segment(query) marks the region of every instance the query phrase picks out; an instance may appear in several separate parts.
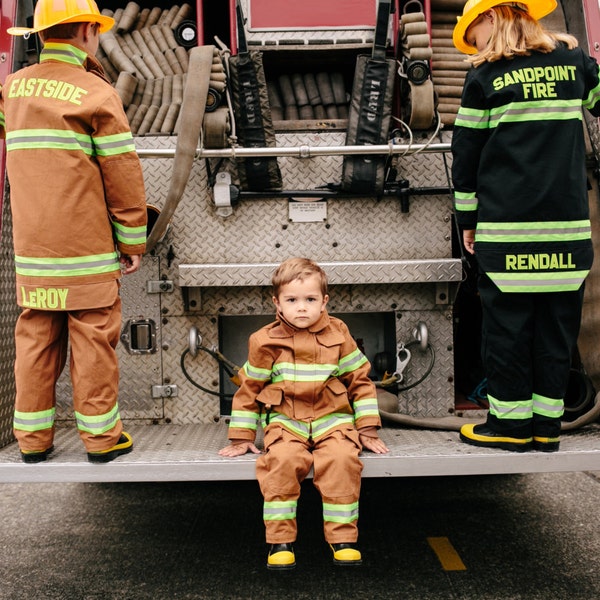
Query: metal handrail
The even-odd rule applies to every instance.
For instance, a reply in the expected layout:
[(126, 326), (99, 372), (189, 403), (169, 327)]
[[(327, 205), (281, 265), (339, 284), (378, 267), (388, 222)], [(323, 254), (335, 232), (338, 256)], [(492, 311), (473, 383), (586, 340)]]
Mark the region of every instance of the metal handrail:
[[(397, 144), (392, 143), (383, 145), (326, 146), (309, 146), (305, 145), (294, 147), (234, 147), (215, 149), (197, 148), (195, 158), (231, 158), (264, 157), (277, 157), (310, 158), (320, 156), (365, 155), (410, 155), (418, 153), (443, 153), (450, 152), (450, 143), (422, 144)], [(137, 153), (140, 158), (174, 158), (176, 148), (162, 149), (156, 149), (138, 148)]]

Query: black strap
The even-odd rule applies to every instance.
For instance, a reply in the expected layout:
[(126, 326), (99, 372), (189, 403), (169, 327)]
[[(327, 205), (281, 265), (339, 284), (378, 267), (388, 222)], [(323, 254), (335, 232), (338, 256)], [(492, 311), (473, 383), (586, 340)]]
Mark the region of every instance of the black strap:
[(377, 17), (374, 41), (372, 55), (373, 58), (385, 58), (387, 46), (387, 37), (391, 7), (391, 0), (378, 0)]
[(247, 53), (248, 51), (247, 43), (245, 35), (244, 18), (241, 5), (240, 0), (237, 0), (236, 3), (237, 24), (238, 36), (238, 53)]

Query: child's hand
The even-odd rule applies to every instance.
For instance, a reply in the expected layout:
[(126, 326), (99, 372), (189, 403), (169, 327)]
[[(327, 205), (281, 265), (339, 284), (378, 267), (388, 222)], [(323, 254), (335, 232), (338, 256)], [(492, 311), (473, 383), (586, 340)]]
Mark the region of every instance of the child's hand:
[(232, 443), (219, 451), (218, 454), (222, 456), (233, 457), (239, 456), (244, 454), (250, 451), (256, 454), (260, 454), (261, 452), (255, 445), (254, 443), (247, 441), (239, 442)]
[(383, 454), (389, 452), (389, 450), (382, 440), (379, 438), (369, 437), (365, 435), (359, 434), (360, 441), (363, 447), (375, 453), (379, 454)]

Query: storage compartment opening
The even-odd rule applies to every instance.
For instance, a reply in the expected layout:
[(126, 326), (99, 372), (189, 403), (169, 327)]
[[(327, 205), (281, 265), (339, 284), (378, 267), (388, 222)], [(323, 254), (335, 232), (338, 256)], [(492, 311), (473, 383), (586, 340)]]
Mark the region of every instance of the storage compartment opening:
[(263, 50), (263, 63), (268, 89), (273, 123), (275, 130), (304, 130), (312, 128), (346, 129), (357, 55), (369, 52), (363, 48), (317, 50)]
[[(383, 364), (382, 357), (385, 353), (394, 362), (396, 350), (395, 313), (391, 312), (378, 312), (376, 313), (329, 313), (344, 321), (358, 345), (372, 364), (371, 378), (375, 380), (380, 379), (383, 373), (375, 371), (376, 366)], [(275, 320), (274, 314), (263, 315), (221, 316), (219, 320), (219, 348), (223, 355), (230, 361), (241, 367), (246, 361), (247, 357), (248, 338), (250, 334), (267, 324)], [(220, 414), (224, 416), (231, 414), (231, 397), (238, 388), (230, 379), (224, 368), (220, 366), (220, 391), (221, 395)]]

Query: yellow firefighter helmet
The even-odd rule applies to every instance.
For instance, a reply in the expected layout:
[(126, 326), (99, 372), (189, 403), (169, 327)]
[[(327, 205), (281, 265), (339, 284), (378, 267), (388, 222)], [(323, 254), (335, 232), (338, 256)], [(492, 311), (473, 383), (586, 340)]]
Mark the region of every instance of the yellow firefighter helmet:
[(33, 23), (33, 28), (21, 27), (12, 27), (6, 30), (10, 35), (26, 35), (44, 30), (59, 24), (78, 22), (86, 22), (99, 23), (100, 27), (99, 32), (103, 33), (111, 29), (115, 22), (113, 18), (101, 14), (94, 0), (39, 0), (35, 7)]
[(526, 11), (533, 19), (538, 20), (552, 12), (557, 7), (557, 0), (520, 0), (517, 2), (512, 2), (504, 0), (468, 0), (465, 4), (463, 10), (463, 14), (457, 18), (457, 23), (453, 32), (453, 42), (456, 48), (460, 51), (467, 54), (475, 54), (478, 49), (466, 43), (465, 38), (468, 27), (476, 20), (479, 15), (496, 6), (508, 5), (516, 6)]

